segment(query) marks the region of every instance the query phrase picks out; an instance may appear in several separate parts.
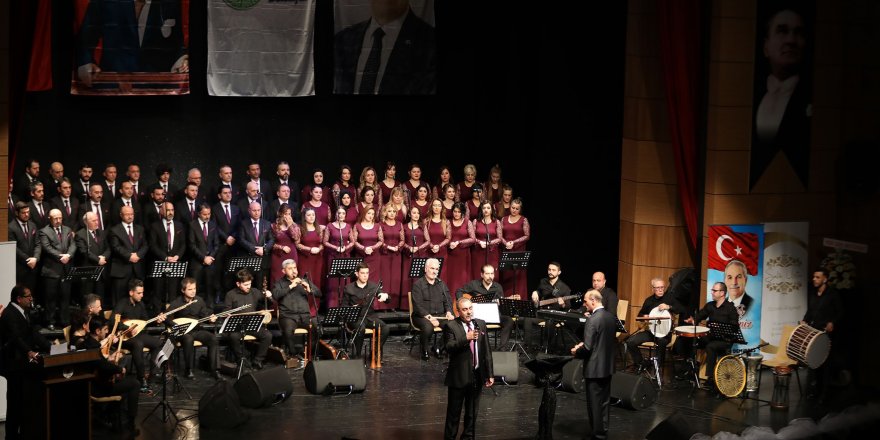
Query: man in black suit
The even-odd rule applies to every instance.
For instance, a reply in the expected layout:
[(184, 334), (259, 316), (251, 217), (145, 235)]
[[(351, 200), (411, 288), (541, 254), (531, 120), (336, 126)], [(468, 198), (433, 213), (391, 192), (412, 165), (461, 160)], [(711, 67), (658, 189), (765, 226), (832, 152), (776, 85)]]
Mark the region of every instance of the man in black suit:
[[(41, 276), (43, 282), (46, 306), (46, 317), (50, 330), (54, 330), (54, 324), (58, 323), (62, 327), (66, 326), (69, 322), (70, 283), (61, 280), (73, 265), (73, 258), (77, 252), (73, 231), (62, 224), (62, 216), (60, 210), (52, 209), (49, 214), (50, 224), (40, 230), (39, 237), (43, 261)], [(59, 317), (55, 320), (56, 310)]]
[(469, 298), (458, 299), (459, 317), (449, 321), (443, 325), (444, 344), (449, 357), (449, 362), (444, 384), (448, 387), (448, 398), (444, 434), (445, 439), (454, 440), (457, 436), (460, 417), (463, 405), (465, 413), (462, 438), (475, 438), (476, 417), (479, 410), (479, 400), (483, 385), (490, 388), (494, 383), (494, 372), (492, 355), (488, 340), (486, 323), (479, 319), (473, 318), (473, 305)]
[(29, 203), (32, 221), (41, 229), (49, 223), (48, 213), (52, 206), (45, 200), (44, 185), (38, 181), (31, 185), (31, 195)]
[(221, 243), (216, 222), (211, 219), (211, 210), (206, 203), (198, 207), (198, 217), (190, 223), (187, 244), (189, 250), (190, 260), (189, 268), (192, 277), (198, 283), (199, 291), (204, 292), (203, 296), (211, 301), (215, 301), (215, 296), (220, 290), (220, 274), (218, 266), (217, 256), (221, 248)]
[(140, 178), (140, 166), (136, 163), (130, 163), (127, 168), (126, 174), (128, 181), (132, 183), (133, 191), (133, 198), (137, 201), (142, 201), (146, 198), (147, 192), (145, 187), (141, 185)]
[(9, 193), (7, 199), (7, 207), (9, 212), (15, 212), (15, 206), (18, 201), (20, 201), (19, 197), (14, 192), (14, 186), (12, 181), (10, 179), (9, 186)]
[(104, 178), (102, 180), (101, 184), (103, 188), (104, 200), (110, 204), (118, 195), (117, 169), (116, 165), (112, 163), (106, 164), (102, 174)]
[(59, 209), (62, 213), (62, 223), (74, 230), (78, 230), (81, 226), (80, 207), (80, 201), (76, 198), (72, 196), (72, 184), (68, 178), (62, 177), (57, 189), (58, 195), (49, 201), (52, 207)]
[(257, 184), (251, 181), (249, 181), (245, 186), (245, 190), (243, 196), (239, 199), (237, 204), (241, 215), (242, 222), (246, 222), (250, 217), (250, 205), (256, 201), (261, 206), (261, 217), (265, 218), (268, 211), (268, 204), (265, 199), (261, 195)]
[(160, 187), (153, 187), (148, 193), (149, 197), (145, 200), (143, 208), (143, 226), (148, 227), (152, 224), (163, 219), (163, 205), (166, 200), (165, 191)]
[(134, 211), (134, 223), (136, 224), (143, 225), (142, 213), (143, 209), (134, 196), (134, 192), (133, 183), (129, 181), (125, 181), (120, 184), (119, 188), (118, 195), (111, 205), (110, 210), (110, 217), (108, 221), (109, 225), (113, 225), (117, 224), (121, 221), (119, 215), (120, 211), (123, 206), (130, 206)]
[(58, 196), (59, 194), (59, 187), (64, 177), (64, 166), (59, 162), (54, 162), (50, 164), (49, 176), (43, 180), (46, 192), (46, 198), (50, 200)]
[[(334, 94), (381, 94), (404, 95), (436, 93), (436, 52), (434, 28), (413, 13), (407, 0), (371, 0), (372, 18), (339, 31), (335, 37), (335, 59)], [(383, 57), (383, 48), (392, 48), (389, 55)], [(366, 46), (372, 49), (361, 51)]]
[(19, 284), (12, 288), (10, 303), (3, 311), (0, 317), (0, 339), (3, 343), (2, 348), (2, 374), (7, 380), (7, 398), (8, 405), (5, 425), (6, 439), (32, 438), (29, 434), (33, 428), (32, 424), (22, 423), (30, 411), (35, 410), (28, 402), (34, 402), (35, 398), (25, 399), (25, 394), (32, 394), (30, 387), (38, 382), (40, 352), (49, 352), (49, 343), (39, 333), (32, 328), (29, 315), (33, 300), (32, 292), (25, 286)]
[(20, 200), (27, 202), (31, 197), (30, 192), (32, 183), (39, 181), (40, 163), (34, 159), (30, 159), (27, 163), (24, 174), (20, 174), (18, 178), (15, 180), (14, 187), (16, 190), (16, 194)]
[(595, 272), (592, 277), (592, 288), (598, 291), (602, 296), (602, 304), (604, 308), (616, 316), (619, 300), (617, 293), (611, 288), (606, 286), (607, 281), (604, 272)]
[(86, 202), (80, 205), (79, 217), (82, 219), (86, 212), (94, 212), (98, 217), (99, 229), (107, 230), (110, 226), (109, 219), (111, 216), (109, 205), (108, 203), (104, 201), (104, 186), (98, 182), (93, 182), (89, 188), (88, 197)]
[(100, 277), (97, 281), (89, 280), (83, 280), (81, 284), (81, 294), (84, 298), (88, 293), (95, 293), (104, 298), (104, 281), (108, 276), (106, 272), (111, 256), (111, 251), (107, 237), (107, 231), (99, 229), (97, 215), (92, 212), (88, 212), (84, 215), (83, 222), (86, 226), (75, 233), (75, 243), (79, 251), (78, 264), (82, 266), (104, 267), (105, 268)]
[(268, 270), (268, 262), (271, 250), (274, 243), (274, 235), (271, 230), (271, 226), (269, 222), (261, 218), (262, 210), (260, 202), (252, 202), (249, 207), (250, 218), (242, 222), (239, 232), (239, 244), (245, 256), (257, 257), (261, 257), (261, 270), (255, 275), (255, 281), (258, 286), (262, 286), (262, 281)]
[(272, 190), (272, 194), (276, 194), (281, 185), (284, 184), (288, 186), (290, 193), (290, 199), (297, 203), (297, 207), (300, 202), (300, 188), (297, 182), (290, 178), (290, 167), (289, 163), (285, 161), (278, 162), (276, 169), (276, 178), (271, 180)]
[(753, 298), (746, 291), (746, 287), (748, 279), (748, 270), (744, 262), (734, 259), (726, 265), (724, 272), (724, 279), (729, 295), (729, 299), (733, 304), (741, 318), (747, 313), (753, 302)]
[(38, 227), (30, 218), (30, 209), (27, 203), (19, 201), (15, 206), (15, 219), (8, 226), (8, 241), (16, 241), (16, 283), (21, 284), (33, 291), (36, 284), (38, 265), (41, 255), (38, 236)]
[(301, 210), (299, 205), (291, 196), (291, 188), (285, 184), (280, 184), (275, 193), (275, 198), (269, 204), (268, 211), (264, 214), (265, 219), (271, 223), (276, 221), (278, 211), (283, 204), (287, 204), (291, 211), (294, 222), (299, 223), (301, 218)]
[(156, 189), (162, 189), (164, 193), (164, 200), (172, 201), (178, 190), (178, 188), (170, 183), (170, 177), (173, 170), (168, 164), (161, 163), (156, 166), (155, 173), (158, 180), (147, 187), (147, 191), (151, 193)]
[(593, 439), (606, 439), (608, 434), (608, 417), (610, 401), (611, 379), (614, 372), (614, 357), (613, 352), (616, 342), (616, 315), (602, 306), (602, 295), (596, 290), (590, 290), (585, 295), (585, 304), (591, 315), (587, 320), (584, 331), (584, 342), (578, 344), (571, 349), (571, 354), (580, 359), (585, 359), (583, 373), (586, 383), (587, 404)]
[(188, 182), (184, 188), (180, 196), (175, 204), (175, 219), (182, 224), (188, 229), (190, 223), (198, 218), (199, 205), (204, 202), (199, 197), (199, 189), (198, 185), (192, 182)]
[[(180, 294), (169, 304), (169, 309), (176, 309), (187, 304), (190, 305), (172, 315), (174, 319), (185, 318), (196, 320), (207, 319), (210, 323), (214, 323), (218, 320), (214, 314), (212, 304), (197, 296), (197, 287), (195, 278), (183, 278), (180, 287)], [(181, 347), (183, 351), (185, 363), (185, 370), (184, 375), (187, 379), (194, 380), (195, 376), (192, 371), (195, 357), (194, 341), (198, 341), (208, 348), (208, 370), (215, 379), (220, 379), (220, 375), (217, 369), (218, 354), (217, 356), (218, 339), (215, 333), (199, 326), (180, 338)]]
[(230, 189), (232, 196), (231, 200), (235, 201), (238, 199), (239, 193), (238, 189), (232, 182), (233, 175), (231, 166), (223, 164), (219, 169), (218, 179), (214, 185), (209, 189), (207, 195), (210, 203), (212, 203), (219, 200), (219, 195), (222, 188), (226, 187)]
[[(151, 255), (155, 262), (163, 262), (174, 263), (183, 262), (186, 249), (186, 233), (182, 223), (174, 220), (175, 211), (172, 202), (164, 202), (164, 220), (150, 225), (149, 239)], [(155, 278), (154, 293), (146, 302), (147, 307), (151, 306), (155, 310), (161, 310), (161, 304), (166, 304), (175, 297), (175, 291), (182, 277), (167, 277)]]
[(246, 192), (253, 199), (255, 198), (248, 189), (252, 182), (257, 194), (264, 202), (270, 200), (272, 188), (267, 180), (261, 177), (261, 168), (259, 162), (252, 162), (248, 164), (246, 173), (248, 177), (241, 186), (242, 192)]
[(84, 163), (80, 165), (78, 179), (73, 184), (72, 192), (74, 197), (78, 198), (81, 202), (85, 202), (87, 200), (91, 179), (93, 172), (91, 165)]
[[(189, 199), (197, 201), (196, 206), (200, 203), (207, 201), (208, 189), (202, 186), (202, 176), (200, 170), (197, 168), (191, 168), (187, 173), (186, 185), (175, 194), (173, 198), (175, 200), (181, 200), (185, 197), (189, 197)], [(195, 196), (187, 196), (187, 185), (194, 184), (196, 188)], [(188, 224), (188, 221), (184, 223)]]
[(226, 292), (231, 289), (234, 284), (233, 275), (226, 273), (226, 269), (227, 261), (235, 254), (235, 246), (238, 234), (240, 222), (240, 213), (237, 206), (232, 203), (233, 193), (233, 188), (230, 186), (221, 186), (218, 190), (218, 194), (219, 202), (212, 207), (212, 214), (217, 226), (217, 231), (219, 238), (221, 247), (217, 257), (218, 270), (223, 274), (218, 276), (222, 281), (219, 300), (223, 301)]
[[(141, 382), (141, 391), (148, 391), (147, 381), (148, 375), (148, 369), (152, 370), (156, 359), (163, 344), (161, 340), (155, 336), (149, 335), (146, 329), (140, 329), (137, 334), (123, 343), (123, 347), (129, 350), (132, 354), (132, 362), (135, 372), (135, 377)], [(112, 321), (118, 315), (121, 321), (132, 319), (145, 321), (150, 319), (151, 314), (146, 309), (142, 301), (144, 294), (144, 285), (140, 279), (134, 278), (128, 282), (128, 297), (118, 301), (113, 310)], [(150, 356), (149, 364), (145, 364), (143, 353), (144, 347), (149, 348)], [(154, 316), (160, 325), (167, 317), (161, 312)], [(119, 328), (123, 330), (129, 329), (127, 325), (121, 323)]]
[(144, 259), (149, 249), (143, 226), (133, 224), (134, 212), (131, 207), (123, 207), (120, 212), (122, 222), (112, 227), (109, 232), (109, 238), (111, 250), (111, 257), (110, 276), (113, 282), (113, 293), (117, 299), (127, 294), (129, 280), (133, 278), (143, 279), (145, 275)]

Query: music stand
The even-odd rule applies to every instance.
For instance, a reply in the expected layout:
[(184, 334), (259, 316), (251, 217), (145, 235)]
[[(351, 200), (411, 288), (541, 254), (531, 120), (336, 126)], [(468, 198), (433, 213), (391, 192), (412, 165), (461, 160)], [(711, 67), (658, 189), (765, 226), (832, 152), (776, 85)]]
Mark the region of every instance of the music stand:
[[(162, 396), (160, 400), (144, 418), (142, 422), (143, 424), (157, 409), (162, 408), (162, 421), (167, 422), (169, 413), (175, 420), (177, 425), (181, 421), (177, 416), (167, 399), (167, 375), (171, 373), (171, 368), (168, 361), (170, 357), (175, 350), (174, 344), (170, 337), (166, 337), (164, 345), (157, 356), (155, 362), (157, 368), (161, 369), (162, 364), (165, 363), (165, 370), (166, 378), (163, 378), (162, 385)], [(178, 380), (176, 375), (172, 375), (174, 380)], [(181, 384), (180, 387), (186, 391)], [(192, 399), (191, 394), (188, 398)]]
[[(252, 314), (230, 315), (226, 317), (218, 332), (221, 335), (227, 333), (241, 333), (243, 338), (246, 333), (257, 333), (262, 326), (264, 315), (261, 313)], [(239, 362), (237, 377), (240, 379), (244, 361), (243, 357)]]
[(71, 267), (62, 279), (64, 281), (69, 281), (78, 280), (82, 281), (86, 280), (97, 281), (103, 272), (104, 266), (81, 266), (79, 267)]
[(258, 256), (248, 256), (244, 257), (232, 257), (227, 264), (226, 272), (230, 273), (234, 273), (243, 268), (248, 268), (254, 273), (262, 271), (262, 257)]
[[(185, 277), (186, 271), (188, 264), (187, 262), (177, 262), (155, 261), (152, 266), (152, 270), (148, 276), (148, 278), (157, 278), (165, 280), (169, 278), (181, 278)], [(164, 301), (167, 305), (169, 301), (168, 294), (168, 290), (166, 287), (164, 294), (165, 294)]]
[(337, 289), (337, 304), (341, 302), (343, 289), (342, 284), (342, 278), (349, 279), (356, 271), (358, 266), (363, 262), (363, 258), (359, 257), (352, 257), (350, 258), (335, 258), (333, 259), (326, 275), (327, 278), (334, 277), (338, 278)]
[(514, 271), (514, 287), (513, 292), (518, 294), (517, 285), (517, 276), (516, 278), (517, 271), (528, 268), (531, 251), (516, 252), (506, 251), (502, 251), (499, 261), (499, 270), (510, 270)]
[(717, 339), (732, 343), (741, 344), (745, 344), (746, 342), (739, 326), (737, 322), (733, 324), (715, 321), (711, 321), (707, 323), (710, 330), (710, 337), (713, 339)]
[(477, 295), (473, 295), (470, 299), (472, 303), (485, 303), (492, 302), (494, 297), (492, 296), (494, 295), (484, 294), (475, 294)]
[(329, 308), (324, 318), (324, 324), (334, 324), (340, 327), (341, 334), (343, 335), (343, 339), (342, 344), (343, 348), (336, 353), (336, 359), (339, 359), (344, 352), (347, 358), (351, 357), (346, 350), (348, 343), (348, 336), (343, 325), (357, 322), (361, 308), (358, 306), (341, 306), (339, 307)]
[(424, 276), (424, 270), (427, 259), (433, 258), (439, 261), (438, 276), (442, 271), (444, 257), (413, 257), (409, 277), (412, 278), (418, 278)]
[[(536, 318), (536, 312), (533, 302), (525, 300), (518, 300), (506, 298), (499, 299), (499, 309), (502, 315), (506, 315), (516, 319), (523, 318)], [(524, 348), (520, 343), (519, 325), (514, 323), (514, 343), (510, 350), (515, 352), (518, 348), (528, 359), (532, 359)]]

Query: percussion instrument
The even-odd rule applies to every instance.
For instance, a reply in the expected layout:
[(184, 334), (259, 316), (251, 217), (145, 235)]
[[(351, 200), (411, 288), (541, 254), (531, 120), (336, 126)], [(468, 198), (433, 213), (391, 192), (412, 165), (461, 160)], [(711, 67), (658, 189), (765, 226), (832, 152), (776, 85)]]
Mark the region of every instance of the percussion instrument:
[(715, 383), (720, 393), (727, 397), (733, 397), (738, 395), (745, 389), (746, 381), (746, 366), (741, 354), (729, 354), (719, 359), (715, 367), (714, 375)]
[(709, 328), (704, 326), (696, 325), (685, 325), (683, 326), (678, 326), (674, 328), (674, 332), (678, 335), (683, 337), (694, 338), (699, 337), (708, 336), (709, 332)]
[(825, 361), (830, 353), (831, 343), (830, 339), (826, 333), (805, 324), (799, 324), (793, 331), (786, 347), (786, 353), (790, 358), (804, 363), (809, 367), (813, 369), (820, 367)]
[(746, 386), (745, 388), (746, 392), (759, 392), (760, 384), (759, 368), (764, 357), (759, 353), (757, 354), (748, 356), (746, 359)]
[(650, 311), (648, 321), (648, 330), (657, 338), (662, 338), (668, 335), (672, 327), (671, 318), (672, 318), (671, 313), (667, 310), (660, 310), (658, 305)]

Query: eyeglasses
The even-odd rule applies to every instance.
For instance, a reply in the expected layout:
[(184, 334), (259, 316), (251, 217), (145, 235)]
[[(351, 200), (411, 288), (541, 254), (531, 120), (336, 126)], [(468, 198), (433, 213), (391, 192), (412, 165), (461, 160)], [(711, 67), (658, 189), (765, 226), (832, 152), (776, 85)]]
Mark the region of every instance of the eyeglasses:
[(725, 290), (721, 289), (711, 289), (712, 292), (725, 292)]

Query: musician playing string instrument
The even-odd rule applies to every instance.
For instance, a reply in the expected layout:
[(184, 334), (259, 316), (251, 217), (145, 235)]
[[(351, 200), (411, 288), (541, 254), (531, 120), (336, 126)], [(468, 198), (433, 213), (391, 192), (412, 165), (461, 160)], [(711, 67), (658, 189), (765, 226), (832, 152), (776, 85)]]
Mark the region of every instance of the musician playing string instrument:
[[(712, 301), (707, 302), (705, 306), (697, 312), (695, 317), (689, 317), (684, 321), (690, 324), (695, 324), (705, 320), (712, 322), (719, 322), (731, 324), (737, 324), (739, 319), (738, 311), (731, 301), (727, 300), (727, 285), (722, 282), (715, 282), (711, 288)], [(714, 370), (717, 359), (729, 351), (733, 343), (720, 339), (706, 337), (697, 339), (697, 346), (705, 346), (706, 354), (706, 373), (708, 377), (708, 386), (710, 390), (717, 390), (714, 383)], [(676, 353), (682, 356), (690, 357), (694, 342), (688, 338), (678, 337), (674, 349)], [(685, 371), (676, 377), (688, 376), (691, 372)]]
[[(236, 274), (236, 287), (227, 292), (224, 303), (227, 310), (237, 308), (249, 304), (253, 310), (262, 310), (266, 308), (266, 299), (271, 298), (273, 293), (266, 291), (262, 292), (259, 290), (251, 287), (254, 277), (248, 269), (241, 269)], [(263, 325), (258, 332), (248, 332), (246, 333), (256, 337), (259, 345), (253, 363), (249, 362), (244, 356), (242, 342), (245, 332), (228, 332), (228, 341), (237, 361), (243, 360), (243, 366), (261, 370), (272, 338), (271, 334)]]
[[(93, 384), (92, 394), (99, 397), (115, 395), (121, 395), (125, 398), (128, 418), (126, 426), (131, 432), (135, 432), (134, 426), (139, 402), (139, 390), (141, 386), (137, 379), (125, 375), (126, 369), (117, 364), (122, 356), (121, 352), (113, 350), (108, 358), (101, 358), (97, 365), (97, 377)], [(89, 334), (85, 339), (84, 346), (77, 348), (94, 349), (101, 349), (101, 343), (109, 334), (109, 326), (104, 318), (95, 316), (89, 322)]]
[[(428, 342), (435, 328), (440, 328), (439, 317), (449, 320), (454, 319), (448, 287), (438, 276), (440, 268), (439, 260), (432, 258), (426, 259), (424, 276), (413, 283), (412, 290), (412, 317), (413, 325), (418, 328), (420, 335), (420, 350), (423, 361), (428, 359)], [(439, 347), (433, 347), (432, 351), (439, 357)]]
[[(684, 307), (673, 297), (665, 297), (666, 289), (666, 283), (662, 278), (656, 277), (651, 280), (651, 284), (653, 295), (647, 298), (642, 307), (638, 313), (638, 317), (647, 318), (655, 308), (660, 312), (665, 311), (678, 314), (687, 313)], [(664, 363), (666, 348), (671, 339), (671, 332), (662, 337), (655, 338), (654, 333), (649, 329), (647, 330), (643, 329), (631, 335), (625, 342), (626, 350), (632, 358), (635, 369), (643, 364), (643, 357), (639, 349), (639, 345), (646, 342), (657, 342), (656, 352), (660, 366)]]
[[(547, 277), (540, 280), (538, 285), (531, 295), (532, 301), (540, 308), (558, 310), (568, 310), (570, 307), (570, 301), (562, 297), (571, 296), (571, 290), (568, 285), (559, 279), (562, 272), (560, 262), (552, 261), (548, 264)], [(523, 323), (524, 337), (526, 345), (536, 346), (540, 345), (540, 335), (537, 326), (544, 319), (532, 318), (524, 318)], [(539, 302), (542, 302), (556, 298), (558, 300), (539, 307)]]
[[(163, 344), (160, 339), (147, 333), (144, 329), (136, 329), (140, 332), (123, 343), (123, 347), (129, 350), (132, 354), (132, 361), (137, 379), (141, 382), (141, 391), (148, 391), (147, 380), (148, 376), (145, 371), (144, 358), (141, 354), (145, 347), (150, 349), (151, 356), (149, 365), (152, 366)], [(128, 299), (120, 301), (114, 306), (113, 315), (119, 315), (121, 321), (132, 320), (149, 320), (148, 313), (142, 301), (144, 294), (143, 280), (133, 279), (128, 282)], [(159, 313), (156, 318), (156, 322), (163, 323), (166, 317), (163, 313)], [(120, 324), (118, 329), (131, 331), (127, 325)]]
[[(504, 297), (502, 285), (494, 281), (495, 271), (494, 267), (490, 264), (484, 264), (481, 270), (481, 278), (473, 280), (456, 290), (456, 300), (460, 299), (467, 293), (471, 299), (477, 295), (486, 296), (496, 303)], [(500, 317), (501, 332), (500, 341), (502, 348), (506, 347), (514, 324), (510, 316), (502, 315)], [(507, 298), (519, 300), (520, 295), (511, 295)]]
[[(218, 338), (214, 332), (206, 330), (200, 326), (198, 326), (179, 338), (185, 361), (185, 370), (184, 377), (191, 380), (196, 379), (192, 371), (195, 351), (194, 341), (198, 341), (208, 348), (208, 355), (209, 370), (215, 379), (220, 379), (220, 375), (217, 369), (217, 358)], [(169, 309), (173, 310), (190, 303), (191, 305), (176, 312), (172, 315), (174, 319), (186, 318), (195, 320), (199, 320), (207, 318), (207, 322), (215, 323), (217, 319), (213, 311), (207, 304), (205, 300), (197, 295), (197, 283), (195, 278), (187, 277), (182, 279), (180, 286), (181, 294), (170, 303)]]
[[(311, 317), (310, 306), (310, 301), (315, 301), (315, 307), (319, 303), (317, 298), (321, 297), (321, 291), (310, 281), (298, 276), (298, 267), (295, 261), (290, 258), (282, 262), (282, 269), (284, 276), (278, 280), (272, 290), (272, 294), (279, 306), (279, 323), (288, 350), (288, 354), (292, 357), (302, 357), (304, 343), (301, 336), (293, 334), (298, 327), (308, 327), (311, 318), (312, 324), (316, 324), (315, 318)], [(315, 298), (309, 298), (310, 294)]]
[[(356, 279), (354, 283), (350, 283), (344, 288), (342, 302), (342, 306), (358, 306), (363, 308), (370, 303), (370, 296), (377, 296), (376, 300), (383, 302), (387, 302), (389, 297), (388, 293), (381, 293), (379, 285), (369, 282), (370, 269), (368, 265), (362, 262), (358, 266), (355, 273)], [(366, 310), (362, 310), (359, 315), (359, 319), (366, 312), (366, 317), (364, 321), (365, 326), (374, 330), (379, 329), (380, 339), (380, 345), (383, 349), (388, 336), (386, 324), (376, 314), (374, 309), (371, 307)], [(355, 346), (354, 349), (356, 358), (360, 356), (361, 348), (364, 335), (364, 331), (358, 331), (354, 341)]]

